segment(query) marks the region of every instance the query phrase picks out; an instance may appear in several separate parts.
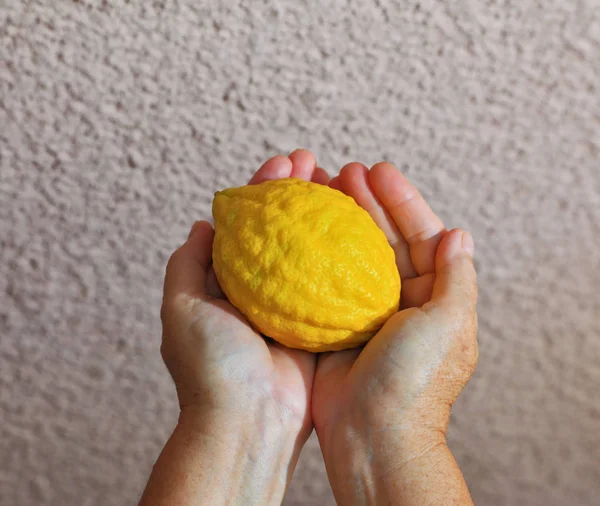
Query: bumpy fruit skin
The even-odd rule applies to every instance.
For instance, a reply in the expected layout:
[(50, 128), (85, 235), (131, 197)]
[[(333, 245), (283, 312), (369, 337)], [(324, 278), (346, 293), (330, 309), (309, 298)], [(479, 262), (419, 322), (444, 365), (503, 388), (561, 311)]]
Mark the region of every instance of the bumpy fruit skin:
[(213, 265), (220, 284), (229, 301), (262, 333), (289, 347), (317, 352), (341, 350), (362, 345), (398, 310), (400, 295), (400, 280), (393, 251), (382, 232), (366, 211), (359, 207), (353, 199), (329, 187), (292, 178), (288, 178), (216, 192), (213, 204), (213, 214), (215, 221), (215, 236), (213, 250)]

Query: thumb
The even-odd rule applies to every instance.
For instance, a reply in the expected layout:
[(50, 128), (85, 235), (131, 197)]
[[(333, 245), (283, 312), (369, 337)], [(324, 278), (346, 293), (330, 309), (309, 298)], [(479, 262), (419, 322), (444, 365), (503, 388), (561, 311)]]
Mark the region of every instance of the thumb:
[(180, 295), (201, 298), (206, 297), (206, 282), (207, 272), (210, 266), (212, 257), (212, 247), (214, 232), (211, 225), (205, 221), (199, 221), (194, 224), (187, 240), (180, 248), (173, 253), (167, 265), (164, 287), (164, 302), (172, 302)]
[(474, 247), (473, 238), (469, 232), (459, 229), (454, 229), (447, 233), (440, 242), (436, 255), (436, 278), (433, 289), (432, 302), (436, 305), (449, 306), (463, 311), (466, 310), (475, 311), (477, 299), (477, 290), (476, 273), (473, 261)]

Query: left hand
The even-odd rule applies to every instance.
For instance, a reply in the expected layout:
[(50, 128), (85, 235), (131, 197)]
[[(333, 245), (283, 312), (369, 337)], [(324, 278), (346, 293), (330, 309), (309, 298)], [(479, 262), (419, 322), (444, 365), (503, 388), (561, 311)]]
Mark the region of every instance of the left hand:
[[(408, 490), (417, 483), (424, 484), (421, 497), (413, 495), (412, 504), (438, 504), (435, 487), (431, 488), (427, 481), (446, 484), (437, 488), (462, 499), (456, 503), (469, 504), (468, 492), (447, 447), (445, 437), (451, 406), (473, 373), (477, 360), (476, 275), (472, 259), (474, 246), (470, 234), (461, 230), (447, 231), (415, 187), (391, 164), (379, 163), (369, 170), (360, 163), (347, 165), (329, 184), (350, 196), (369, 213), (386, 235), (394, 251), (402, 281), (401, 310), (391, 318), (363, 349), (354, 349), (320, 355), (313, 387), (313, 418), (334, 492), (339, 504), (361, 504), (365, 497), (378, 497), (377, 504), (393, 500), (408, 504), (409, 500), (398, 495), (403, 486)], [(425, 464), (429, 459), (434, 465), (428, 479)]]

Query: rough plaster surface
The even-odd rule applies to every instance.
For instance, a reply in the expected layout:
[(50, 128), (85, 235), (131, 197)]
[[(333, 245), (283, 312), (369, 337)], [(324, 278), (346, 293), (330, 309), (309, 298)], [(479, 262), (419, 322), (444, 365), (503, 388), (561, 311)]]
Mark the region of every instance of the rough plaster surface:
[[(169, 254), (183, 240), (193, 220), (208, 215), (213, 191), (243, 183), (264, 158), (300, 146), (311, 148), (332, 175), (347, 161), (392, 160), (414, 180), (449, 226), (465, 226), (475, 233), (481, 286), (479, 370), (454, 410), (450, 440), (478, 505), (580, 506), (596, 504), (600, 491), (600, 6), (598, 0), (366, 1), (318, 1), (80, 0), (1, 0), (0, 13), (0, 505), (133, 505), (177, 416), (174, 389), (159, 356), (159, 305), (163, 270)], [(314, 438), (305, 450), (285, 504), (334, 505)]]

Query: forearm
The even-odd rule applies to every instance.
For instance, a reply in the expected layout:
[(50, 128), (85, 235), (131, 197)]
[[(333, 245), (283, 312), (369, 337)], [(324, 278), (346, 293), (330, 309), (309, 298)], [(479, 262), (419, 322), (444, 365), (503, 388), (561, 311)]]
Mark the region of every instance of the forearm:
[(332, 440), (324, 451), (328, 475), (337, 501), (340, 506), (373, 506), (388, 505), (393, 506), (454, 505), (467, 506), (473, 504), (467, 487), (461, 472), (441, 433), (422, 435), (400, 435), (392, 431), (385, 431), (364, 435), (350, 431), (347, 438), (337, 438), (337, 444)]
[(228, 420), (200, 418), (183, 414), (178, 424), (156, 463), (139, 506), (165, 506), (169, 505), (188, 506), (204, 504), (219, 505), (280, 505), (303, 442), (280, 429), (273, 429), (273, 425), (251, 417), (238, 423)]

